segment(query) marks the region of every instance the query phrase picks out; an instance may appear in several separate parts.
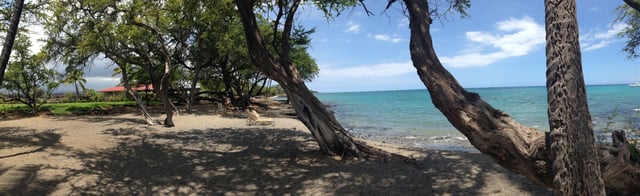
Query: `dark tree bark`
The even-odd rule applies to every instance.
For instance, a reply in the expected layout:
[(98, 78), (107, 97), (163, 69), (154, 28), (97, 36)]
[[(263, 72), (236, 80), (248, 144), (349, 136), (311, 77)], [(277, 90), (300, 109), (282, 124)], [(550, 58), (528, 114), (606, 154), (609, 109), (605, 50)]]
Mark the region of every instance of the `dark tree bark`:
[[(410, 48), (412, 60), (420, 78), (428, 90), (434, 105), (443, 113), (450, 123), (466, 136), (473, 145), (481, 152), (490, 156), (498, 163), (509, 170), (523, 175), (536, 184), (549, 188), (553, 188), (553, 176), (549, 143), (546, 139), (545, 133), (540, 132), (533, 128), (526, 127), (518, 123), (505, 113), (492, 107), (481, 99), (478, 94), (466, 91), (442, 65), (437, 57), (432, 44), (432, 39), (429, 31), (431, 22), (429, 11), (426, 1), (403, 0), (409, 14), (411, 35)], [(599, 154), (601, 169), (607, 191), (626, 194), (640, 192), (640, 167), (634, 163), (623, 153), (616, 153), (624, 150), (620, 148), (613, 148), (603, 147)]]
[(166, 127), (174, 127), (175, 125), (172, 119), (174, 112), (178, 112), (175, 106), (172, 102), (169, 95), (169, 80), (171, 68), (171, 57), (165, 41), (161, 32), (157, 27), (152, 26), (142, 23), (131, 20), (132, 25), (140, 27), (149, 31), (155, 34), (156, 38), (162, 47), (160, 49), (164, 57), (164, 70), (163, 75), (159, 77), (155, 74), (155, 70), (151, 69), (147, 66), (147, 71), (149, 71), (154, 84), (154, 89), (158, 95), (164, 107), (166, 116), (163, 125)]
[(126, 69), (126, 64), (118, 64), (120, 67), (122, 71), (122, 78), (124, 85), (125, 88), (128, 94), (132, 96), (139, 107), (143, 117), (144, 117), (145, 122), (149, 125), (154, 125), (156, 124), (153, 120), (147, 109), (145, 104), (144, 103), (140, 98), (137, 93), (132, 90), (129, 81)]
[(639, 12), (640, 12), (640, 3), (639, 3), (635, 0), (623, 0), (626, 4), (635, 10)]
[(2, 82), (4, 78), (5, 71), (7, 67), (10, 57), (13, 46), (18, 29), (20, 20), (22, 13), (24, 5), (24, 0), (16, 0), (14, 3), (14, 8), (11, 16), (10, 21), (9, 27), (4, 41), (2, 50), (0, 54), (0, 82)]
[[(250, 56), (253, 63), (270, 78), (278, 82), (286, 92), (298, 117), (312, 133), (322, 152), (331, 155), (371, 156), (379, 154), (380, 152), (364, 144), (358, 142), (354, 140), (327, 109), (309, 90), (300, 76), (297, 72), (295, 66), (289, 59), (277, 60), (267, 49), (260, 31), (258, 27), (251, 3), (250, 1), (237, 0), (236, 3), (244, 29), (247, 40)], [(296, 1), (289, 11), (288, 16), (293, 17), (299, 1)], [(286, 26), (292, 24), (285, 24), (285, 29), (283, 35), (283, 39), (288, 40)], [(280, 56), (288, 57), (287, 50), (282, 50)], [(288, 23), (293, 22), (293, 19), (287, 19)]]
[(429, 91), (433, 103), (458, 130), (465, 135), (474, 146), (483, 153), (491, 156), (502, 166), (525, 176), (530, 180), (541, 185), (550, 185), (551, 168), (548, 164), (548, 159), (544, 133), (539, 132), (532, 128), (526, 127), (518, 123), (505, 113), (492, 107), (484, 101), (475, 93), (467, 92), (443, 66), (437, 57), (432, 44), (432, 40), (429, 30), (431, 22), (426, 2), (422, 1), (404, 0), (409, 14), (411, 35), (410, 48), (412, 60), (420, 78)]
[(582, 72), (581, 59), (576, 13), (575, 0), (545, 0), (545, 10), (547, 71), (548, 113), (550, 129), (550, 151), (553, 162), (553, 171), (554, 175), (553, 182), (556, 195), (605, 195), (604, 183), (601, 178), (590, 114), (588, 109), (585, 85)]

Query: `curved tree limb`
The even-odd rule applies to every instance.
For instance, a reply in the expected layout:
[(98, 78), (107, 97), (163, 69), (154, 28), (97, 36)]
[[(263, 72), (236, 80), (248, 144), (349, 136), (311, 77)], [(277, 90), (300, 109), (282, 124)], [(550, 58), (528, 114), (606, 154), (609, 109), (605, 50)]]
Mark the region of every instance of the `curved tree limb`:
[[(413, 64), (421, 80), (428, 89), (433, 103), (445, 116), (452, 125), (467, 137), (472, 144), (481, 152), (490, 156), (498, 163), (509, 170), (523, 175), (536, 184), (549, 188), (553, 188), (553, 175), (551, 167), (551, 159), (549, 147), (550, 143), (544, 133), (520, 124), (505, 113), (492, 107), (481, 99), (478, 94), (467, 92), (444, 67), (436, 56), (429, 30), (431, 22), (429, 17), (427, 5), (425, 1), (404, 0), (410, 19), (411, 38), (410, 47)], [(624, 153), (614, 153), (603, 148), (600, 152), (600, 163), (606, 190), (611, 193), (638, 193), (640, 189), (640, 166), (628, 160)], [(623, 148), (616, 148), (615, 152), (623, 151)]]
[(640, 12), (640, 3), (635, 0), (623, 0), (626, 4), (635, 10), (639, 12)]
[[(303, 123), (311, 132), (323, 153), (342, 156), (346, 155), (355, 156), (377, 156), (383, 152), (354, 140), (327, 109), (311, 92), (304, 83), (297, 71), (294, 64), (287, 58), (277, 58), (269, 52), (265, 44), (261, 33), (258, 27), (251, 3), (243, 0), (235, 1), (242, 21), (251, 59), (254, 64), (264, 73), (272, 79), (278, 82), (286, 92), (299, 118)], [(287, 14), (286, 22), (291, 24), (284, 24), (285, 28), (283, 35), (290, 35), (287, 31), (290, 31), (296, 9), (292, 7)], [(288, 43), (289, 36), (283, 36), (282, 39), (283, 46), (280, 50), (280, 57), (288, 57)], [(297, 2), (292, 5), (297, 7)]]

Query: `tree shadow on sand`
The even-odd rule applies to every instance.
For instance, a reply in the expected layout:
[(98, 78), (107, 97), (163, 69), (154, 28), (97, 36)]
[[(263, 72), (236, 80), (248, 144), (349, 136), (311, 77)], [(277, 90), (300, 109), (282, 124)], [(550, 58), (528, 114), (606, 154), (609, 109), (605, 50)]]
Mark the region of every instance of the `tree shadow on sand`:
[[(116, 133), (119, 137), (124, 133), (139, 134), (138, 138), (130, 137), (113, 148), (93, 153), (78, 153), (77, 157), (85, 162), (83, 170), (71, 171), (77, 176), (95, 176), (99, 180), (86, 186), (78, 186), (74, 188), (73, 193), (130, 195), (147, 194), (186, 194), (209, 195), (234, 194), (269, 193), (278, 195), (285, 194), (357, 194), (402, 193), (423, 195), (431, 194), (430, 177), (398, 160), (356, 160), (342, 161), (320, 154), (309, 135), (290, 130), (252, 129), (212, 129), (156, 134), (146, 134), (142, 132), (115, 130), (104, 131), (108, 133)], [(380, 165), (387, 167), (384, 171), (380, 171)], [(389, 187), (403, 187), (393, 189)]]
[[(47, 148), (60, 149), (67, 149), (60, 143), (61, 135), (52, 130), (38, 131), (34, 129), (27, 129), (19, 127), (2, 127), (0, 130), (0, 160), (13, 158), (34, 153), (44, 152)], [(57, 184), (62, 183), (65, 179), (40, 178), (39, 173), (42, 169), (46, 169), (47, 166), (39, 164), (11, 165), (0, 164), (0, 195), (42, 195), (54, 191)]]
[[(441, 165), (453, 174), (447, 177), (469, 178), (468, 186), (455, 186), (445, 187), (446, 183), (434, 182), (431, 169), (437, 161), (417, 160), (414, 167), (398, 158), (369, 160), (365, 159), (356, 159), (342, 160), (320, 154), (316, 144), (309, 134), (283, 129), (215, 129), (160, 133), (131, 129), (108, 129), (102, 133), (117, 136), (123, 140), (115, 147), (90, 153), (78, 153), (74, 156), (84, 162), (83, 169), (72, 171), (73, 176), (92, 176), (99, 180), (82, 185), (74, 185), (71, 194), (122, 195), (164, 194), (179, 195), (194, 194), (198, 195), (249, 194), (261, 194), (265, 193), (277, 195), (287, 194), (302, 195), (429, 195), (445, 193), (464, 194), (480, 194), (487, 193), (479, 191), (484, 184), (485, 177), (481, 175), (465, 175), (473, 170), (476, 163), (451, 163), (447, 161), (441, 162), (449, 165)], [(492, 170), (496, 168), (482, 168), (479, 170)], [(436, 191), (431, 185), (438, 185)]]
[(0, 148), (2, 151), (11, 150), (7, 152), (0, 152), (0, 159), (43, 151), (45, 149), (57, 145), (60, 141), (61, 135), (57, 133), (54, 133), (54, 130), (38, 131), (34, 129), (27, 129), (19, 127), (0, 127)]

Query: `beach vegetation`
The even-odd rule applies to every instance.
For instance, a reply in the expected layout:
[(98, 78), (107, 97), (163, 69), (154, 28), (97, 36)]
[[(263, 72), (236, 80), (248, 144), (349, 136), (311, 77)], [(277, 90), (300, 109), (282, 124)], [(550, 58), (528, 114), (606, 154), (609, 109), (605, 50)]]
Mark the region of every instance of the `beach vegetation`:
[[(49, 33), (45, 48), (50, 53), (51, 59), (64, 65), (82, 70), (97, 59), (105, 59), (117, 65), (116, 72), (121, 78), (121, 84), (126, 87), (142, 84), (153, 84), (156, 97), (166, 105), (165, 111), (166, 117), (164, 125), (170, 127), (173, 123), (171, 117), (178, 109), (173, 103), (186, 103), (186, 111), (190, 113), (194, 102), (199, 100), (222, 101), (227, 97), (238, 107), (244, 108), (253, 96), (265, 94), (271, 80), (249, 60), (243, 29), (232, 0), (226, 0), (205, 2), (192, 0), (186, 1), (167, 1), (157, 2), (135, 1), (114, 3), (110, 2), (92, 1), (84, 3), (50, 2), (48, 5), (54, 16), (44, 21), (45, 27)], [(300, 75), (304, 80), (309, 81), (316, 77), (319, 70), (317, 64), (307, 51), (310, 41), (309, 36), (314, 30), (295, 26), (290, 44), (292, 60), (298, 65)], [(261, 18), (257, 21), (266, 34), (265, 41), (277, 43), (271, 40), (283, 33), (281, 29), (271, 28), (269, 19)], [(127, 92), (136, 100), (135, 92)], [(275, 51), (271, 44), (268, 50)], [(145, 108), (140, 101), (140, 108)]]
[[(44, 103), (47, 96), (57, 85), (56, 74), (44, 68), (43, 61), (55, 61), (66, 65), (69, 71), (81, 71), (97, 59), (106, 59), (117, 66), (123, 84), (149, 124), (154, 124), (144, 104), (131, 87), (140, 84), (152, 84), (166, 115), (163, 125), (169, 127), (175, 126), (172, 117), (178, 111), (174, 101), (178, 99), (187, 103), (188, 112), (198, 96), (205, 94), (212, 96), (211, 100), (222, 101), (228, 98), (240, 108), (249, 104), (251, 96), (263, 94), (274, 88), (287, 95), (300, 121), (309, 129), (322, 152), (334, 156), (381, 156), (380, 151), (355, 140), (305, 84), (317, 76), (318, 66), (306, 50), (310, 47), (309, 35), (315, 31), (298, 25), (295, 18), (301, 5), (311, 6), (319, 10), (329, 19), (350, 8), (361, 5), (367, 13), (372, 14), (361, 0), (304, 1), (300, 0), (266, 1), (219, 0), (215, 1), (178, 0), (160, 1), (81, 1), (48, 1), (52, 16), (43, 21), (48, 36), (45, 55), (25, 56), (24, 61), (18, 60), (11, 63), (25, 63), (21, 66), (10, 66), (6, 78), (20, 78), (18, 68), (24, 68), (51, 77), (31, 78), (22, 81), (41, 83), (30, 89), (36, 107), (30, 107), (35, 114), (40, 106), (54, 114), (70, 114), (100, 111), (111, 106), (93, 102), (51, 106)], [(548, 82), (550, 133), (546, 134), (522, 125), (503, 112), (483, 101), (479, 95), (463, 88), (441, 63), (435, 52), (430, 33), (432, 18), (448, 13), (457, 13), (466, 18), (470, 0), (455, 0), (436, 4), (430, 1), (390, 0), (387, 9), (399, 1), (409, 18), (411, 38), (410, 50), (413, 64), (436, 106), (456, 129), (465, 135), (479, 151), (490, 156), (502, 166), (525, 176), (531, 181), (544, 187), (555, 188), (558, 195), (603, 195), (605, 190), (620, 194), (640, 185), (636, 182), (615, 183), (617, 179), (637, 176), (638, 167), (616, 158), (617, 154), (605, 152), (606, 156), (598, 158), (584, 92), (575, 15), (575, 1), (544, 1), (547, 8), (548, 47), (552, 52), (548, 53)], [(21, 83), (2, 83), (5, 89), (28, 89)], [(628, 166), (614, 175), (602, 175), (618, 169), (599, 164)], [(80, 94), (78, 88), (82, 79), (72, 79), (77, 102)], [(638, 154), (628, 144), (614, 150)], [(560, 50), (559, 45), (570, 46), (573, 50)], [(98, 100), (99, 96), (88, 95), (90, 100)], [(277, 81), (277, 87), (270, 87), (270, 81)], [(552, 25), (559, 25), (563, 31), (558, 32)], [(16, 51), (25, 48), (16, 43)], [(560, 20), (563, 16), (573, 20)], [(176, 90), (176, 96), (169, 91)]]
[[(329, 110), (319, 101), (305, 84), (305, 79), (301, 76), (296, 64), (299, 62), (291, 61), (296, 49), (290, 44), (296, 40), (294, 35), (298, 32), (295, 25), (295, 17), (302, 3), (300, 0), (292, 1), (258, 1), (254, 2), (246, 1), (235, 1), (236, 6), (243, 28), (249, 55), (251, 62), (270, 78), (278, 82), (287, 95), (299, 119), (311, 132), (323, 153), (335, 156), (378, 156), (380, 151), (354, 140), (340, 124)], [(352, 0), (334, 0), (330, 1), (312, 1), (310, 5), (323, 12), (327, 18), (331, 18), (335, 14), (339, 14), (342, 10), (355, 6), (360, 1)], [(276, 32), (270, 42), (265, 42), (269, 36), (258, 24), (261, 18), (256, 13), (266, 16), (273, 16), (270, 28), (275, 30), (270, 32)]]
[(81, 93), (81, 89), (83, 93), (86, 90), (85, 85), (87, 81), (84, 77), (84, 71), (80, 70), (78, 67), (72, 66), (68, 66), (65, 71), (64, 77), (62, 81), (65, 84), (71, 84), (74, 86), (75, 92), (75, 102), (80, 101)]
[(30, 109), (30, 113), (34, 115), (38, 113), (38, 108), (48, 100), (55, 89), (59, 86), (57, 74), (55, 70), (47, 68), (44, 63), (44, 54), (32, 55), (29, 49), (31, 43), (26, 35), (19, 35), (14, 46), (14, 55), (6, 73), (4, 80), (2, 83), (2, 87), (8, 91), (9, 96), (21, 103), (25, 104)]
[(621, 37), (626, 37), (627, 41), (625, 45), (622, 50), (625, 54), (626, 53), (628, 58), (634, 59), (640, 56), (640, 53), (638, 52), (640, 44), (640, 3), (634, 0), (622, 0), (626, 3), (618, 7), (616, 10), (618, 14), (616, 21), (621, 23), (626, 24), (624, 28), (618, 35)]
[[(52, 115), (71, 115), (94, 114), (101, 114), (116, 107), (127, 107), (136, 106), (135, 102), (131, 101), (124, 101), (120, 102), (84, 102), (62, 103), (47, 103), (40, 106), (40, 112), (45, 112)], [(19, 104), (0, 104), (0, 113), (15, 113), (19, 114), (30, 113), (30, 108), (26, 105), (21, 103)]]

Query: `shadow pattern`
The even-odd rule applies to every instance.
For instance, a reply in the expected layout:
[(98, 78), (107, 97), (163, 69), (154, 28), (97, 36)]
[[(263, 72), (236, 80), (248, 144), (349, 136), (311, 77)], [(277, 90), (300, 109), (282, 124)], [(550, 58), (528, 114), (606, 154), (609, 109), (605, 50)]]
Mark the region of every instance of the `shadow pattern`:
[[(78, 153), (76, 157), (85, 161), (84, 169), (73, 171), (74, 175), (95, 175), (100, 180), (88, 186), (74, 188), (73, 194), (106, 195), (181, 195), (194, 194), (198, 195), (251, 194), (314, 194), (365, 195), (392, 194), (431, 195), (430, 176), (405, 164), (402, 160), (340, 160), (320, 154), (315, 143), (309, 135), (290, 130), (272, 129), (211, 129), (178, 132), (147, 134), (135, 130), (127, 131), (105, 131), (106, 134), (124, 134), (139, 135), (137, 139), (119, 143), (116, 147), (93, 153)], [(389, 169), (384, 171), (376, 171), (382, 165)]]
[(38, 131), (34, 129), (26, 129), (18, 127), (0, 127), (0, 149), (4, 149), (19, 148), (25, 149), (24, 151), (6, 154), (4, 153), (0, 153), (0, 159), (33, 153), (42, 151), (47, 148), (59, 144), (61, 136), (60, 134), (54, 132), (54, 130)]
[[(83, 162), (80, 168), (54, 168), (50, 165), (26, 165), (17, 169), (0, 165), (0, 176), (11, 176), (12, 171), (17, 177), (10, 188), (0, 191), (0, 195), (43, 195), (54, 193), (61, 187), (71, 187), (63, 193), (71, 195), (505, 195), (500, 186), (490, 185), (494, 178), (506, 178), (512, 182), (504, 187), (516, 185), (523, 191), (520, 195), (551, 195), (549, 191), (529, 183), (520, 176), (507, 171), (483, 154), (439, 151), (424, 151), (424, 157), (410, 160), (393, 157), (385, 159), (342, 159), (321, 154), (316, 143), (310, 134), (286, 129), (266, 129), (262, 128), (242, 129), (218, 129), (175, 131), (131, 128), (103, 129), (102, 134), (112, 136), (119, 141), (114, 147), (85, 151), (75, 150), (71, 148), (60, 148), (60, 155)], [(0, 144), (2, 148), (31, 147), (59, 147), (60, 136), (51, 130), (38, 132), (14, 127), (0, 129)], [(45, 169), (64, 170), (65, 175), (54, 178), (41, 178), (38, 173)]]

